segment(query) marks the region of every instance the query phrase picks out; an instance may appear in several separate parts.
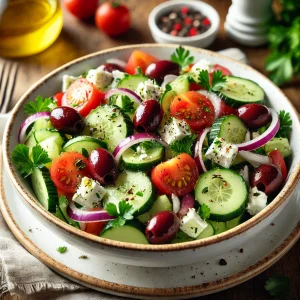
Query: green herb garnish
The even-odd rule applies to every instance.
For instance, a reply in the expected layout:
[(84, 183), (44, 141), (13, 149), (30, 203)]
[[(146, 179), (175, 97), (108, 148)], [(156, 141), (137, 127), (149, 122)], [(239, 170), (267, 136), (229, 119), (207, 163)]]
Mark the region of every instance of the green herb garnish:
[(170, 144), (170, 149), (177, 155), (178, 155), (182, 153), (186, 153), (192, 156), (192, 147), (198, 136), (195, 134), (190, 135), (186, 136), (180, 140), (175, 141)]
[(203, 220), (205, 220), (209, 218), (210, 216), (210, 209), (204, 202), (199, 208), (197, 212)]
[(40, 112), (48, 112), (50, 111), (50, 107), (48, 107), (52, 104), (54, 104), (54, 100), (51, 98), (44, 98), (41, 96), (37, 96), (35, 100), (36, 101), (30, 101), (28, 104), (24, 105), (24, 111), (27, 115), (31, 115)]
[(288, 296), (290, 288), (290, 279), (287, 277), (280, 275), (274, 275), (267, 280), (265, 286), (264, 286), (271, 296), (284, 297)]
[(127, 113), (132, 114), (135, 112), (134, 103), (128, 96), (123, 96), (125, 95), (121, 96), (122, 98), (122, 110)]
[(88, 159), (89, 155), (88, 151), (84, 148), (82, 148), (82, 155), (86, 158)]
[(279, 113), (280, 126), (279, 130), (276, 135), (276, 137), (278, 137), (287, 138), (291, 132), (292, 130), (292, 121), (290, 117), (290, 113), (283, 110), (282, 109)]
[(135, 194), (138, 196), (143, 197), (143, 193), (140, 191), (139, 191)]
[(176, 63), (180, 65), (182, 69), (183, 68), (191, 64), (194, 62), (194, 57), (190, 55), (190, 51), (189, 50), (185, 50), (182, 46), (179, 46), (171, 56), (171, 61)]
[(204, 187), (202, 191), (202, 193), (207, 193), (208, 191), (208, 187)]
[(213, 72), (212, 79), (212, 84), (210, 84), (210, 80), (208, 71), (206, 70), (201, 70), (199, 73), (198, 78), (199, 84), (207, 90), (211, 92), (212, 91), (219, 91), (224, 85), (227, 79), (226, 80), (226, 76), (224, 76), (220, 70)]
[(57, 250), (58, 252), (62, 254), (66, 252), (67, 251), (67, 247), (65, 246), (60, 246), (62, 247), (58, 247)]
[(32, 149), (32, 160), (30, 159), (29, 152), (29, 147), (23, 144), (18, 144), (15, 148), (12, 153), (12, 160), (16, 167), (23, 177), (26, 177), (33, 173), (34, 168), (40, 168), (44, 167), (47, 163), (51, 162), (51, 159), (49, 157), (47, 152), (39, 145), (34, 146)]
[(112, 203), (108, 203), (105, 207), (105, 209), (109, 215), (116, 217), (117, 218), (109, 222), (107, 226), (112, 227), (119, 227), (124, 225), (126, 221), (126, 220), (130, 220), (134, 218), (133, 217), (132, 213), (133, 209), (132, 205), (131, 205), (124, 200), (123, 200), (119, 202), (118, 207), (116, 205)]

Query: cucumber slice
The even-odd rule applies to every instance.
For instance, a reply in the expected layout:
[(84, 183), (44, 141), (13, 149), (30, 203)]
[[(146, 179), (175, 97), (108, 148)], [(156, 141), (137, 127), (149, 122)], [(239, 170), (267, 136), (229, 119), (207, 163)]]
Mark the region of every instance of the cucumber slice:
[(49, 171), (47, 168), (37, 169), (39, 168), (34, 168), (33, 172), (31, 176), (31, 180), (33, 189), (37, 198), (44, 208), (48, 210), (50, 212), (55, 213), (56, 211), (56, 206), (58, 199), (57, 189), (51, 179)]
[(228, 230), (233, 228), (241, 224), (242, 222), (243, 224), (244, 213), (241, 214), (241, 215), (237, 217), (232, 220), (226, 222), (226, 226)]
[(155, 148), (145, 148), (140, 145), (139, 147), (143, 149), (143, 152), (137, 152), (130, 148), (125, 151), (122, 156), (122, 160), (126, 169), (136, 171), (147, 171), (157, 164), (163, 161), (165, 152), (163, 146), (159, 145)]
[(171, 241), (171, 245), (172, 244), (187, 242), (195, 240), (193, 238), (189, 236), (185, 233), (183, 231), (179, 230), (176, 235), (174, 239)]
[(154, 189), (151, 180), (143, 172), (137, 172), (125, 171), (120, 174), (115, 182), (115, 186), (106, 188), (107, 193), (104, 198), (104, 206), (109, 203), (113, 203), (117, 206), (120, 201), (125, 200), (133, 206), (133, 215), (137, 216), (149, 210), (153, 204), (155, 197), (154, 193)]
[(45, 128), (52, 129), (54, 128), (50, 120), (50, 118), (39, 118), (41, 119), (37, 119), (34, 123), (33, 128), (36, 130), (43, 129)]
[(236, 218), (244, 212), (248, 201), (248, 192), (246, 183), (240, 175), (229, 169), (218, 169), (213, 169), (201, 175), (198, 180), (195, 189), (195, 197), (200, 205), (205, 203), (210, 209), (210, 220), (225, 222)]
[(211, 220), (209, 221), (211, 225), (212, 225), (214, 229), (214, 233), (215, 235), (218, 234), (222, 233), (228, 230), (226, 224), (226, 222), (221, 222), (211, 221)]
[(107, 145), (105, 142), (89, 136), (79, 136), (69, 140), (64, 146), (63, 149), (64, 152), (77, 152), (82, 153), (82, 149), (86, 149), (89, 154), (94, 150), (100, 148), (102, 148), (107, 149)]
[(213, 226), (209, 223), (211, 222), (207, 222), (208, 226), (196, 237), (196, 241), (197, 240), (209, 237), (214, 235), (215, 234), (215, 230)]
[[(61, 139), (57, 139), (59, 138), (56, 136), (52, 136), (41, 142), (39, 144), (47, 153), (50, 159), (52, 160), (60, 154), (62, 150), (62, 146)], [(48, 169), (50, 169), (52, 162), (49, 162), (49, 163), (45, 165)]]
[(170, 113), (170, 106), (174, 98), (176, 97), (177, 93), (173, 90), (168, 90), (170, 91), (166, 91), (162, 96), (160, 100), (160, 103), (165, 114), (169, 115)]
[(227, 76), (227, 80), (223, 87), (219, 91), (219, 96), (229, 105), (233, 107), (239, 107), (248, 103), (264, 103), (265, 94), (263, 89), (256, 83), (250, 80), (243, 78), (231, 76)]
[(170, 85), (173, 91), (178, 95), (189, 91), (190, 85), (189, 79), (189, 75), (185, 74), (178, 76), (175, 80), (170, 83)]
[(292, 154), (289, 142), (287, 138), (274, 138), (265, 144), (264, 148), (267, 154), (276, 149), (280, 151), (280, 152), (285, 159), (287, 157)]
[(120, 142), (125, 138), (133, 134), (133, 126), (132, 122), (128, 116), (120, 110), (117, 106), (111, 105), (103, 105), (95, 109), (87, 116), (85, 120), (87, 125), (84, 131), (85, 134), (106, 142), (108, 147), (108, 150), (113, 151)]
[(125, 225), (118, 227), (111, 227), (109, 223), (103, 230), (100, 236), (104, 238), (105, 238), (122, 242), (125, 242), (139, 244), (149, 244), (144, 234), (145, 230), (144, 225), (139, 222), (136, 220), (129, 220), (131, 221), (126, 221)]
[(215, 120), (211, 127), (211, 131), (210, 131), (208, 139), (209, 139), (209, 145), (213, 142), (216, 137), (222, 138), (227, 142), (234, 144), (244, 143), (247, 130), (247, 129), (244, 124), (237, 116), (233, 115), (228, 115), (230, 116), (224, 116)]
[(140, 74), (136, 74), (134, 75), (128, 76), (124, 78), (118, 83), (117, 88), (126, 88), (131, 90), (134, 91), (136, 90), (139, 84), (139, 83), (147, 81), (150, 78), (144, 75)]

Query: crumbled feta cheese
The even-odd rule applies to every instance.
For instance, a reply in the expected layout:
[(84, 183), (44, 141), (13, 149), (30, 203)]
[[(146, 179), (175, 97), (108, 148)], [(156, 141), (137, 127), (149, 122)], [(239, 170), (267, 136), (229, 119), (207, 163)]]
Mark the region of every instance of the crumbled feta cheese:
[(236, 156), (238, 152), (238, 149), (236, 145), (229, 143), (227, 143), (224, 139), (216, 137), (210, 146), (205, 154), (205, 156), (209, 159), (222, 166), (225, 168), (229, 168), (232, 162)]
[(111, 85), (111, 88), (113, 88), (117, 87), (118, 83), (127, 76), (127, 73), (122, 72), (118, 70), (114, 70), (113, 72), (112, 70), (113, 81)]
[(190, 73), (192, 73), (195, 80), (197, 81), (198, 79), (199, 72), (203, 70), (207, 70), (210, 73), (214, 71), (213, 68), (213, 64), (205, 59), (201, 59), (201, 60), (197, 62), (197, 63), (193, 65), (190, 71)]
[(254, 216), (255, 215), (265, 208), (267, 205), (267, 195), (263, 192), (258, 190), (257, 187), (253, 187), (255, 188), (250, 188), (249, 199), (249, 201), (247, 207), (247, 211), (248, 211), (250, 215)]
[(176, 213), (180, 210), (180, 201), (179, 197), (174, 194), (172, 194), (171, 197), (173, 209), (173, 212)]
[(87, 177), (83, 177), (79, 186), (76, 192), (73, 196), (72, 200), (77, 203), (89, 209), (93, 208), (101, 206), (100, 205), (101, 201), (106, 193), (106, 190), (96, 181)]
[(90, 69), (86, 77), (87, 80), (95, 85), (97, 89), (104, 90), (110, 85), (113, 80), (113, 75), (109, 72), (102, 70), (98, 68), (98, 69)]
[(78, 77), (76, 77), (68, 75), (63, 75), (62, 82), (62, 92), (66, 92), (66, 91), (72, 83), (73, 83), (78, 79), (80, 78)]
[(156, 100), (158, 101), (163, 92), (162, 88), (158, 85), (155, 84), (153, 80), (149, 79), (148, 80), (144, 82), (140, 82), (136, 90), (136, 93), (141, 97), (143, 101), (148, 100)]
[(190, 135), (191, 133), (189, 125), (187, 124), (185, 120), (179, 120), (175, 118), (171, 118), (160, 128), (159, 129), (159, 133), (163, 141), (164, 141), (168, 144), (170, 144), (175, 141), (181, 139), (187, 135)]
[(185, 216), (182, 218), (180, 228), (182, 231), (188, 235), (193, 238), (196, 238), (208, 225), (197, 213), (194, 208), (190, 208)]

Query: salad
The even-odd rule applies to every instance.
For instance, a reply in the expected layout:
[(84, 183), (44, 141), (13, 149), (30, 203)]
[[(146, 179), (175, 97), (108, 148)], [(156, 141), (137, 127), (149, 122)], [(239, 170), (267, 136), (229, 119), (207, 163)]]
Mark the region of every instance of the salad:
[(285, 159), (291, 155), (289, 140), (292, 122), (289, 113), (284, 111), (276, 112), (265, 104), (265, 93), (258, 83), (233, 75), (229, 69), (203, 59), (195, 62), (189, 51), (179, 46), (167, 61), (138, 50), (133, 51), (128, 61), (113, 59), (79, 76), (64, 75), (62, 79), (62, 91), (50, 98), (38, 97), (24, 106), (24, 111), (28, 116), (19, 130), (19, 143), (12, 153), (12, 160), (20, 174), (28, 179), (37, 198), (43, 207), (68, 224), (91, 234), (118, 241), (145, 244), (161, 244), (187, 242), (212, 236), (233, 228), (255, 215), (265, 208), (280, 191), (286, 180), (288, 171)]

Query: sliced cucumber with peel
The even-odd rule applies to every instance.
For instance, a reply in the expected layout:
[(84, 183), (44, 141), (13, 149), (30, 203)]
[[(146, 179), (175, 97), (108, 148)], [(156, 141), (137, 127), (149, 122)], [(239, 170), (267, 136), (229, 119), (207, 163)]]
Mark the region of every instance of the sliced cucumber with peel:
[(137, 87), (138, 87), (139, 83), (147, 81), (150, 78), (144, 75), (140, 74), (137, 74), (133, 75), (127, 76), (120, 81), (119, 82), (117, 86), (117, 88), (125, 88), (129, 89), (133, 91), (136, 91)]
[(185, 74), (178, 76), (175, 80), (170, 83), (170, 85), (173, 91), (178, 95), (182, 94), (183, 93), (188, 92), (190, 88), (189, 75)]
[(115, 182), (115, 186), (107, 187), (106, 190), (107, 192), (104, 198), (104, 207), (109, 203), (113, 203), (117, 206), (120, 201), (124, 200), (128, 203), (133, 206), (133, 215), (137, 216), (146, 212), (151, 208), (155, 199), (155, 194), (153, 186), (151, 181), (145, 173), (139, 172), (124, 171), (120, 174)]
[(215, 230), (213, 226), (212, 226), (210, 222), (207, 222), (208, 226), (196, 237), (196, 241), (197, 240), (213, 236), (215, 234)]
[(69, 140), (64, 146), (63, 149), (64, 152), (77, 152), (82, 153), (82, 149), (86, 149), (89, 154), (94, 150), (100, 148), (102, 148), (107, 149), (107, 145), (105, 142), (89, 136), (79, 136)]
[(225, 83), (222, 87), (218, 92), (219, 96), (229, 105), (236, 108), (249, 103), (257, 103), (259, 104), (264, 103), (265, 94), (263, 89), (256, 83), (251, 80), (243, 78), (232, 76), (226, 76), (227, 79)]
[(228, 230), (226, 224), (226, 222), (220, 222), (209, 220), (211, 221), (209, 221), (211, 225), (212, 225), (214, 229), (214, 233), (215, 235), (218, 234), (222, 233)]
[(170, 106), (174, 98), (176, 97), (177, 93), (173, 90), (168, 90), (170, 91), (166, 91), (162, 96), (160, 100), (160, 103), (164, 113), (165, 114), (169, 115), (170, 113)]
[(247, 130), (247, 129), (243, 122), (236, 116), (234, 115), (230, 115), (228, 116), (224, 116), (219, 118), (215, 120), (211, 127), (211, 131), (210, 131), (208, 139), (209, 139), (209, 145), (213, 142), (216, 137), (222, 138), (227, 142), (234, 144), (244, 143)]
[(199, 176), (195, 189), (195, 197), (200, 205), (205, 204), (210, 208), (210, 220), (221, 222), (229, 221), (241, 215), (245, 210), (248, 199), (248, 191), (247, 186), (243, 178), (235, 172), (229, 169), (223, 169), (215, 168)]

